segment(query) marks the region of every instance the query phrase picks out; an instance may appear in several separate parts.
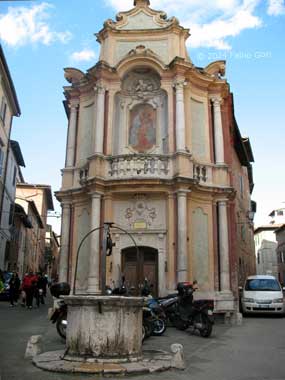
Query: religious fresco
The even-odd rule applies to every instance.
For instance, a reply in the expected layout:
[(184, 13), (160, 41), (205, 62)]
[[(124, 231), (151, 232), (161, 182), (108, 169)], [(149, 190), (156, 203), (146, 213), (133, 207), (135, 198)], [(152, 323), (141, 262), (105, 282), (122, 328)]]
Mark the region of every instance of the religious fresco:
[(135, 107), (130, 113), (129, 143), (132, 147), (134, 149), (140, 153), (146, 152), (152, 148), (156, 145), (156, 111), (151, 105), (147, 104), (140, 104)]

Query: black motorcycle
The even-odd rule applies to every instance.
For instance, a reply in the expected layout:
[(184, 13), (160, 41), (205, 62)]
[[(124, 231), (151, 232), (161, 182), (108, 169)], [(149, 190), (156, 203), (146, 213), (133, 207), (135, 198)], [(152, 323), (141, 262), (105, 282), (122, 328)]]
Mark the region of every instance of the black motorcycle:
[(192, 329), (193, 331), (197, 330), (202, 337), (209, 337), (212, 332), (212, 327), (214, 323), (214, 319), (213, 314), (214, 304), (213, 300), (203, 300), (193, 301), (193, 294), (195, 290), (190, 282), (184, 282), (177, 285), (178, 294), (167, 297), (159, 300), (160, 304), (164, 309), (168, 319), (172, 325), (181, 330)]
[[(59, 299), (56, 303), (56, 307), (54, 308), (52, 313), (50, 317), (51, 322), (55, 324), (56, 324), (56, 328), (59, 335), (64, 339), (66, 339), (67, 317), (67, 306), (64, 301), (64, 300)], [(65, 283), (58, 283), (51, 286), (50, 289), (52, 296), (58, 298), (63, 295), (69, 295), (70, 291), (70, 287), (69, 284)]]

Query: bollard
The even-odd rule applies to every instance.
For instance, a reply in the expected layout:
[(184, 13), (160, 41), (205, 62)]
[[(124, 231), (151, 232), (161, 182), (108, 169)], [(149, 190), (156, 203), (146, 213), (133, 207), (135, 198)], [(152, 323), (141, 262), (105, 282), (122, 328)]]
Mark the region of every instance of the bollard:
[(33, 357), (42, 353), (42, 336), (40, 335), (33, 335), (35, 336), (31, 336), (27, 344), (25, 355), (25, 358), (33, 358)]
[(171, 366), (174, 368), (181, 369), (185, 369), (186, 367), (184, 359), (183, 345), (177, 343), (171, 345), (171, 352), (174, 354), (172, 358)]

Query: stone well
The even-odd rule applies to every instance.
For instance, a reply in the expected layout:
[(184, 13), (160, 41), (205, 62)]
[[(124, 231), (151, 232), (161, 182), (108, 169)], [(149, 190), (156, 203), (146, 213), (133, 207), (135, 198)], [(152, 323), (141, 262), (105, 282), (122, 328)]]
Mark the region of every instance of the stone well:
[(96, 361), (112, 359), (112, 360), (121, 361), (129, 360), (133, 361), (140, 360), (142, 356), (142, 313), (143, 299), (139, 297), (99, 296), (76, 296), (64, 296), (64, 300), (68, 306), (68, 321), (66, 345), (65, 359), (86, 358), (92, 358)]

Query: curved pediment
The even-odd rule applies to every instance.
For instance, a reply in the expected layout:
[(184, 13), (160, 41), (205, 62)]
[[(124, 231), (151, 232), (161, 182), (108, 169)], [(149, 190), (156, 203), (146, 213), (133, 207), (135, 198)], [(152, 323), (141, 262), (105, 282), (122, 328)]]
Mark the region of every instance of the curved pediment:
[(152, 66), (154, 65), (156, 70), (160, 71), (165, 69), (166, 66), (159, 56), (150, 49), (146, 48), (143, 44), (138, 46), (128, 52), (119, 62), (116, 67), (118, 71), (122, 74), (124, 72), (129, 70), (132, 66), (131, 62), (139, 60), (142, 63), (148, 63), (146, 64)]
[(163, 29), (167, 28), (172, 25), (179, 26), (179, 21), (174, 17), (167, 19), (167, 14), (162, 11), (156, 11), (149, 8), (149, 4), (150, 4), (148, 0), (135, 0), (134, 2), (135, 8), (131, 9), (130, 11), (118, 13), (116, 17), (116, 21), (111, 20), (107, 20), (104, 25), (105, 27), (117, 30), (140, 30), (159, 29)]
[(205, 72), (210, 75), (218, 78), (223, 77), (225, 76), (226, 66), (226, 62), (223, 60), (219, 60), (221, 61), (216, 61), (211, 63), (207, 66), (204, 69)]

